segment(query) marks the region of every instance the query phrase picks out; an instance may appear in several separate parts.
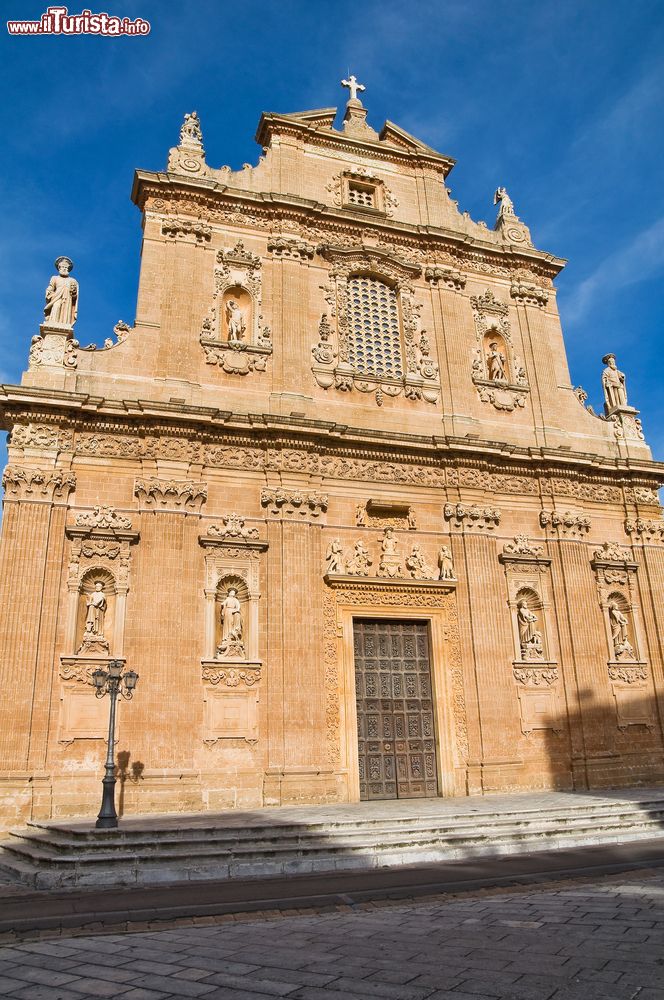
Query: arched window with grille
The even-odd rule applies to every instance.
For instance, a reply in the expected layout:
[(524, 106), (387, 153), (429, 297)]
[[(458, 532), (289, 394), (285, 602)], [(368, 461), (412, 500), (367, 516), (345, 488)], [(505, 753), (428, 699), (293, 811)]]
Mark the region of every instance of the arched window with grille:
[(353, 275), (348, 280), (348, 296), (347, 301), (349, 362), (358, 373), (391, 378), (401, 378), (403, 374), (399, 313), (397, 294), (394, 288), (380, 279), (367, 275)]

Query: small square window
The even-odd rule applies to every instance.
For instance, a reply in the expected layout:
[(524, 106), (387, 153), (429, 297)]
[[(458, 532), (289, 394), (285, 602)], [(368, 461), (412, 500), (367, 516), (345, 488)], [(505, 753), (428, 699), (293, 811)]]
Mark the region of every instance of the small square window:
[(348, 189), (348, 200), (349, 204), (365, 208), (376, 208), (376, 189), (374, 185), (360, 184), (353, 182), (349, 182)]

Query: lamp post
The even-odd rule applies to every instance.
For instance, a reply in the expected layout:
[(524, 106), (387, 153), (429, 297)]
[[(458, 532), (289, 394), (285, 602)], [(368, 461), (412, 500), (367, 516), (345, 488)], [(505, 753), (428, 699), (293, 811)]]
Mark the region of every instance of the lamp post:
[(102, 780), (103, 790), (101, 808), (95, 826), (99, 828), (115, 828), (119, 825), (115, 804), (115, 786), (116, 782), (114, 756), (116, 701), (119, 694), (127, 700), (131, 699), (138, 680), (138, 674), (133, 671), (126, 671), (123, 675), (122, 670), (125, 661), (121, 659), (109, 660), (107, 671), (100, 667), (92, 673), (92, 681), (97, 699), (108, 693), (110, 697), (110, 709), (105, 774)]

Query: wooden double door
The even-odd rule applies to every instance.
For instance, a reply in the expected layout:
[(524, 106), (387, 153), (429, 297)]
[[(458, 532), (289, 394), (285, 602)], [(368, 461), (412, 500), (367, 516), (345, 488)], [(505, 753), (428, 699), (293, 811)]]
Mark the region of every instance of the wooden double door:
[(438, 790), (428, 624), (423, 622), (380, 619), (357, 619), (353, 624), (358, 733), (360, 796), (362, 800), (425, 797), (437, 796)]

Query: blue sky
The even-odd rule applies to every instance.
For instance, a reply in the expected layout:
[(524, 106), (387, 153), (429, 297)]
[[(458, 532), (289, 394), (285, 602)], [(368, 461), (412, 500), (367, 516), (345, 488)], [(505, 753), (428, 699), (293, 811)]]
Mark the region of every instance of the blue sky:
[[(197, 109), (202, 120), (208, 163), (236, 167), (259, 156), (253, 137), (261, 110), (286, 112), (345, 103), (339, 80), (351, 70), (368, 87), (363, 98), (375, 127), (388, 118), (458, 161), (449, 181), (462, 210), (493, 225), (492, 191), (504, 184), (538, 245), (571, 261), (558, 281), (560, 309), (574, 383), (583, 383), (595, 408), (601, 406), (601, 355), (611, 349), (628, 378), (629, 401), (641, 409), (646, 435), (657, 458), (664, 459), (662, 412), (664, 228), (664, 5), (661, 0), (532, 2), (492, 0), (386, 2), (333, 0), (179, 2), (88, 0), (89, 8), (151, 21), (149, 37), (112, 39), (85, 37), (2, 38), (1, 65), (4, 79), (1, 259), (0, 380), (15, 383), (26, 366), (28, 347), (40, 320), (44, 292), (55, 256), (64, 252), (74, 258), (82, 295), (76, 334), (82, 343), (102, 342), (119, 318), (133, 323), (140, 250), (140, 216), (129, 198), (134, 167), (162, 170), (185, 112)], [(4, 17), (38, 19), (47, 4), (4, 0)], [(78, 13), (84, 4), (69, 4), (70, 13)]]

